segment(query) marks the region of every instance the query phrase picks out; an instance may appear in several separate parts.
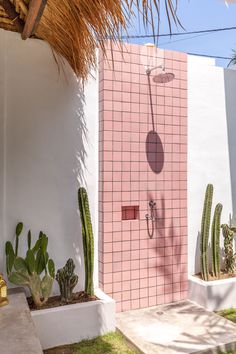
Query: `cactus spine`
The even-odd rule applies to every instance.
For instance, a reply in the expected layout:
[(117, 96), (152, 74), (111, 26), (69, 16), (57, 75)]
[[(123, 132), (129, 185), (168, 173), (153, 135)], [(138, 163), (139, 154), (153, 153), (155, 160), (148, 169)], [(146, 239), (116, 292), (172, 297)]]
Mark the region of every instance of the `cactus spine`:
[(220, 223), (222, 210), (223, 208), (222, 204), (218, 203), (215, 208), (214, 217), (213, 217), (211, 237), (212, 255), (212, 268), (213, 276), (215, 276), (219, 279), (220, 271), (220, 235), (221, 225)]
[(211, 212), (213, 193), (213, 185), (208, 183), (205, 195), (204, 205), (202, 217), (200, 241), (200, 251), (201, 271), (202, 279), (205, 280), (209, 280), (209, 276), (208, 257), (208, 246), (209, 234), (210, 224)]
[(73, 297), (73, 290), (76, 285), (77, 285), (78, 281), (78, 277), (79, 276), (74, 273), (75, 265), (72, 259), (68, 259), (67, 263), (66, 264), (63, 268), (58, 270), (56, 275), (56, 279), (59, 285), (61, 296), (61, 302), (65, 302), (68, 303), (72, 301)]
[(80, 215), (82, 226), (83, 247), (84, 253), (85, 277), (85, 292), (90, 295), (94, 295), (93, 273), (94, 269), (94, 241), (93, 232), (90, 213), (88, 197), (87, 193), (85, 188), (81, 187), (78, 191), (78, 202), (80, 211)]

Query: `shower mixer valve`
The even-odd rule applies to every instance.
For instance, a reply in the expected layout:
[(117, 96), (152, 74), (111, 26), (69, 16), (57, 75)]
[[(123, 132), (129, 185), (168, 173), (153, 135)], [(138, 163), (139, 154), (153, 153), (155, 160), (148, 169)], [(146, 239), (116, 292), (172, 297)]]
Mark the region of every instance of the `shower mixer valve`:
[(156, 201), (155, 203), (152, 199), (149, 203), (149, 206), (151, 211), (151, 215), (147, 214), (145, 216), (147, 220), (155, 220), (156, 218), (154, 215), (154, 211), (156, 207)]

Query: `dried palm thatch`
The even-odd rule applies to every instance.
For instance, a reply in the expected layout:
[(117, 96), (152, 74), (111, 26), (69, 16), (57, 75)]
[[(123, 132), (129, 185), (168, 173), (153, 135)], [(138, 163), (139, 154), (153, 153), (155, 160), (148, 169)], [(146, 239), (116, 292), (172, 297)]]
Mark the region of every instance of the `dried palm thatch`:
[[(127, 24), (135, 13), (140, 12), (145, 26), (151, 25), (154, 31), (158, 31), (161, 12), (161, 1), (164, 8), (164, 12), (168, 19), (170, 30), (173, 19), (177, 25), (178, 21), (176, 10), (178, 0), (76, 0), (47, 0), (43, 14), (38, 25), (35, 29), (35, 36), (48, 42), (55, 53), (66, 59), (78, 77), (86, 79), (90, 70), (96, 67), (96, 48), (99, 47), (105, 50), (105, 43), (108, 38), (118, 41), (126, 29)], [(29, 6), (31, 0), (0, 0), (0, 27), (8, 30), (19, 31), (20, 26), (16, 26), (18, 20), (25, 22), (27, 18)], [(1, 6), (3, 1), (10, 1), (19, 17), (10, 16)]]

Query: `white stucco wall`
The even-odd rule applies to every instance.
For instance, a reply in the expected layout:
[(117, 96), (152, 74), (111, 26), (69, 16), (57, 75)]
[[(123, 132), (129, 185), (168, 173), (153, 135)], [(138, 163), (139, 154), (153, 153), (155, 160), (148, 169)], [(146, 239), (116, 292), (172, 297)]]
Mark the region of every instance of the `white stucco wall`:
[[(42, 230), (49, 236), (49, 254), (54, 260), (57, 268), (63, 266), (68, 258), (72, 257), (76, 262), (76, 270), (79, 275), (79, 288), (83, 287), (84, 280), (83, 267), (81, 229), (77, 203), (77, 191), (79, 186), (86, 186), (89, 193), (91, 211), (95, 237), (95, 256), (97, 260), (97, 236), (98, 232), (97, 217), (98, 212), (97, 208), (98, 155), (98, 85), (96, 80), (91, 79), (85, 87), (83, 103), (83, 91), (67, 64), (59, 75), (51, 50), (45, 42), (38, 40), (32, 40), (22, 41), (18, 34), (0, 30), (0, 272), (5, 268), (4, 244), (8, 240), (13, 240), (15, 227), (18, 221), (23, 221), (25, 225), (25, 234), (29, 227), (36, 239), (38, 231)], [(26, 245), (26, 238), (22, 237), (21, 242), (22, 251)], [(95, 260), (95, 281), (97, 285), (97, 264)], [(82, 136), (85, 130), (87, 140)]]
[(200, 230), (203, 203), (206, 185), (211, 182), (214, 186), (213, 214), (215, 205), (219, 202), (223, 203), (222, 223), (229, 223), (229, 213), (236, 214), (234, 206), (236, 202), (236, 146), (234, 137), (236, 130), (236, 101), (235, 97), (236, 87), (236, 71), (222, 68), (215, 66), (214, 60), (189, 56), (188, 59), (188, 210), (189, 258), (189, 273), (192, 274), (199, 270), (198, 234)]

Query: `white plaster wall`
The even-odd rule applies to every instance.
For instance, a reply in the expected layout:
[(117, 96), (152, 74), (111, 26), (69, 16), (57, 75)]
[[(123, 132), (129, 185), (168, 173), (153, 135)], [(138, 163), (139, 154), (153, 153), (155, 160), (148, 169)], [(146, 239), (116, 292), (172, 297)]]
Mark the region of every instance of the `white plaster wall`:
[[(49, 236), (49, 254), (55, 261), (57, 268), (63, 266), (68, 258), (72, 257), (76, 262), (76, 270), (79, 275), (79, 288), (83, 287), (84, 280), (81, 231), (77, 200), (77, 191), (79, 186), (86, 186), (88, 190), (95, 237), (95, 256), (97, 260), (97, 246), (98, 224), (97, 220), (98, 192), (98, 87), (97, 80), (91, 79), (85, 87), (84, 93), (85, 103), (83, 99), (83, 91), (68, 65), (65, 65), (64, 70), (59, 74), (50, 48), (45, 42), (38, 40), (32, 40), (22, 41), (18, 34), (0, 30), (0, 271), (5, 269), (4, 243), (8, 240), (13, 240), (15, 227), (18, 221), (23, 221), (25, 225), (25, 232), (30, 228), (36, 240), (38, 231), (42, 230)], [(22, 252), (27, 241), (22, 237), (21, 242)], [(97, 261), (95, 261), (95, 282), (97, 285)]]
[(189, 252), (189, 273), (192, 274), (200, 270), (199, 265), (199, 253), (198, 234), (200, 230), (203, 203), (206, 186), (209, 182), (214, 185), (214, 192), (213, 209), (218, 202), (223, 203), (222, 223), (227, 223), (229, 220), (229, 214), (236, 212), (233, 207), (233, 202), (236, 203), (235, 185), (236, 187), (236, 171), (232, 175), (232, 166), (236, 166), (236, 145), (231, 136), (236, 130), (236, 100), (235, 96), (236, 88), (236, 72), (233, 70), (225, 70), (222, 68), (214, 66), (214, 60), (189, 56), (188, 59), (188, 224), (189, 244), (188, 248)]

